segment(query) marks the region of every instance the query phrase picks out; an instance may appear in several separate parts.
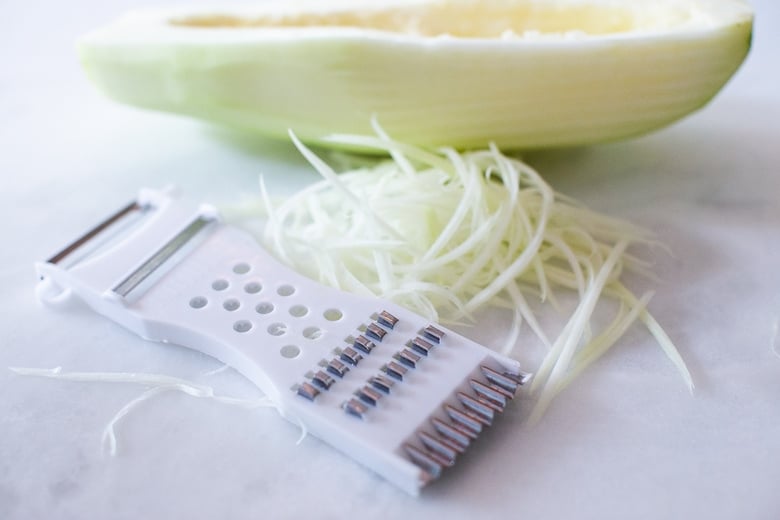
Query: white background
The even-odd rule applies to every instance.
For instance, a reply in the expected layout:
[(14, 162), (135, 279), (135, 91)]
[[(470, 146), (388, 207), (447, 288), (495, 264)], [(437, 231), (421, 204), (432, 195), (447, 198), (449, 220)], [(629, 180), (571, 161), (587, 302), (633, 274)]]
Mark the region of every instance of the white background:
[[(0, 290), (0, 518), (422, 518), (601, 518), (772, 519), (780, 517), (780, 362), (777, 330), (780, 317), (780, 108), (780, 10), (773, 0), (754, 1), (757, 17), (754, 47), (745, 66), (706, 109), (654, 135), (619, 144), (527, 156), (555, 187), (598, 210), (631, 219), (655, 230), (676, 256), (658, 256), (656, 270), (662, 279), (650, 308), (681, 348), (698, 386), (692, 397), (647, 333), (638, 328), (563, 395), (536, 429), (527, 427), (515, 409), (456, 468), (417, 499), (409, 497), (311, 437), (296, 447), (297, 429), (268, 410), (246, 411), (170, 393), (144, 404), (120, 424), (119, 455), (112, 460), (100, 452), (100, 432), (119, 407), (142, 392), (134, 386), (67, 382), (15, 376), (5, 366), (170, 373), (214, 385), (220, 393), (252, 397), (259, 393), (233, 371), (203, 376), (219, 364), (185, 349), (146, 343), (81, 307), (54, 313), (35, 304), (33, 264), (131, 197), (139, 187), (177, 183), (191, 198), (226, 204), (255, 189), (259, 172), (265, 173), (276, 192), (304, 185), (315, 177), (288, 144), (249, 140), (196, 122), (119, 106), (98, 95), (81, 73), (73, 51), (76, 36), (129, 8), (151, 1), (3, 2), (0, 20)], [(483, 328), (465, 332), (489, 344), (504, 331)]]

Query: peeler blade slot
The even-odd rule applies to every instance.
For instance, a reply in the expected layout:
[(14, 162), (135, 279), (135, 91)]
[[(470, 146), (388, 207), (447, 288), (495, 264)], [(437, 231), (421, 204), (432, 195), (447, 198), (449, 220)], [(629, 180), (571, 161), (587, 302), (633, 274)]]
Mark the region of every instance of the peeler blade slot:
[(137, 201), (133, 201), (120, 209), (95, 226), (73, 242), (48, 259), (46, 263), (57, 264), (89, 242), (108, 228), (128, 215), (136, 211), (144, 209)]
[(193, 220), (183, 229), (166, 243), (151, 256), (113, 288), (112, 291), (121, 297), (125, 297), (159, 268), (169, 259), (181, 249), (210, 223), (214, 222), (214, 219), (208, 216), (200, 215)]

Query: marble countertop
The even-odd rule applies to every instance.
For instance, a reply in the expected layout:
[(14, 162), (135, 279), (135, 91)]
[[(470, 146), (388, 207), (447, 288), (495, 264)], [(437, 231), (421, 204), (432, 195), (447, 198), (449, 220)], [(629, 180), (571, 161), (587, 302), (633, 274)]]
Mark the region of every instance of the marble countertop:
[[(704, 110), (658, 133), (627, 142), (582, 149), (529, 154), (526, 158), (559, 190), (598, 210), (633, 220), (654, 230), (675, 254), (656, 258), (660, 282), (634, 281), (644, 289), (657, 286), (650, 308), (679, 346), (698, 385), (692, 396), (647, 332), (637, 327), (557, 400), (538, 426), (531, 428), (513, 411), (452, 471), (418, 498), (409, 497), (311, 436), (297, 445), (298, 430), (269, 410), (244, 410), (169, 392), (142, 404), (119, 424), (118, 456), (109, 458), (101, 448), (101, 432), (116, 411), (143, 391), (130, 384), (77, 383), (17, 376), (6, 366), (61, 367), (65, 370), (165, 373), (209, 384), (221, 394), (254, 397), (261, 394), (232, 369), (209, 375), (220, 364), (183, 348), (147, 343), (80, 306), (53, 313), (35, 303), (33, 265), (145, 186), (179, 185), (188, 196), (221, 204), (236, 200), (236, 194), (256, 191), (258, 174), (264, 173), (276, 192), (294, 190), (315, 177), (289, 144), (250, 140), (189, 120), (121, 107), (101, 97), (83, 77), (72, 49), (75, 36), (142, 1), (63, 3), (17, 2), (0, 21), (0, 159), (3, 245), (0, 249), (0, 513), (2, 519), (139, 518), (448, 518), (637, 518), (771, 519), (780, 511), (780, 169), (779, 6), (770, 0), (755, 1), (757, 24), (753, 52), (735, 78)], [(481, 327), (466, 333), (489, 345), (497, 343), (502, 331)]]

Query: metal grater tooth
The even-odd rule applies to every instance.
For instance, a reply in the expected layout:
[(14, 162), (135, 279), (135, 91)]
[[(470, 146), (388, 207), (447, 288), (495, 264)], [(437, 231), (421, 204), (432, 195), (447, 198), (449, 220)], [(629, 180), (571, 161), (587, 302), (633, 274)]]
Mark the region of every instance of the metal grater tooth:
[(313, 401), (320, 394), (320, 390), (308, 382), (303, 382), (297, 389), (297, 394), (311, 401)]
[(384, 310), (379, 313), (376, 319), (379, 324), (389, 328), (389, 329), (393, 329), (398, 322), (398, 318), (388, 312)]
[(448, 460), (450, 466), (455, 463), (456, 458), (460, 451), (454, 449), (444, 441), (427, 432), (422, 431), (419, 435), (421, 441), (429, 450), (434, 452)]
[(438, 344), (442, 342), (441, 341), (445, 335), (445, 333), (432, 325), (428, 325), (424, 330), (423, 328), (422, 334), (428, 339)]
[(393, 362), (389, 362), (381, 369), (389, 376), (402, 382), (404, 376), (408, 370), (400, 364)]
[(418, 448), (410, 444), (404, 444), (404, 449), (415, 464), (435, 479), (440, 476), (443, 469), (443, 465), (433, 458), (429, 453)]
[(485, 398), (481, 396), (477, 396), (477, 401), (482, 404), (492, 409), (496, 413), (503, 413), (505, 408), (498, 403)]
[(488, 426), (491, 424), (482, 417), (458, 409), (448, 404), (445, 405), (445, 409), (449, 416), (449, 417), (463, 428), (476, 434), (481, 433), (484, 426)]
[(324, 390), (328, 390), (334, 384), (335, 380), (330, 376), (323, 371), (318, 371), (312, 378), (312, 383)]
[(441, 466), (446, 467), (452, 467), (455, 463), (455, 459), (450, 459), (446, 457), (435, 451), (430, 450), (426, 448), (425, 452), (427, 455), (437, 461)]
[(340, 359), (345, 362), (356, 367), (363, 358), (362, 355), (352, 348), (348, 347), (342, 351), (340, 355)]
[(471, 378), (470, 383), (476, 393), (490, 401), (494, 402), (502, 407), (502, 409), (507, 405), (507, 397), (504, 390), (500, 391)]
[(517, 391), (519, 386), (523, 384), (527, 380), (527, 376), (524, 375), (519, 377), (520, 378), (507, 374), (503, 374), (483, 365), (480, 368), (486, 378), (492, 383), (510, 392), (514, 395)]
[(397, 353), (395, 357), (398, 361), (407, 366), (411, 368), (416, 368), (419, 361), (420, 361), (421, 357), (408, 349), (403, 349)]
[(433, 348), (433, 344), (419, 337), (413, 339), (410, 343), (411, 348), (416, 352), (425, 356), (428, 356), (430, 351)]
[(354, 339), (353, 346), (357, 349), (367, 354), (370, 354), (376, 346), (374, 343), (364, 336), (361, 335)]
[(378, 402), (381, 398), (382, 394), (371, 388), (367, 386), (357, 391), (356, 394), (361, 400), (373, 406), (377, 406)]
[(447, 446), (451, 449), (460, 454), (465, 452), (467, 448), (445, 436), (440, 435), (438, 438), (439, 442), (441, 442)]
[(349, 367), (337, 359), (332, 359), (328, 364), (326, 370), (330, 373), (340, 378), (343, 378), (349, 370)]
[(368, 337), (381, 342), (387, 333), (384, 329), (373, 323), (372, 323), (367, 326), (365, 333)]
[(373, 387), (385, 393), (389, 394), (391, 389), (394, 385), (393, 381), (383, 376), (379, 375), (371, 378), (369, 381)]
[(497, 385), (490, 383), (491, 384), (487, 384), (487, 386), (496, 391), (500, 393), (506, 397), (506, 399), (510, 400), (514, 398), (514, 394), (513, 394), (505, 389)]
[(502, 409), (497, 409), (488, 402), (482, 401), (462, 392), (458, 392), (457, 396), (461, 403), (472, 412), (484, 418), (490, 425), (495, 418), (496, 412), (500, 412)]
[(464, 450), (470, 445), (470, 441), (478, 436), (474, 432), (460, 428), (452, 424), (446, 422), (438, 418), (434, 418), (432, 422), (437, 432), (444, 437), (452, 442), (452, 444), (460, 446)]
[(361, 419), (364, 419), (368, 409), (365, 404), (362, 403), (358, 400), (353, 398), (342, 404), (344, 411), (350, 415), (357, 417)]

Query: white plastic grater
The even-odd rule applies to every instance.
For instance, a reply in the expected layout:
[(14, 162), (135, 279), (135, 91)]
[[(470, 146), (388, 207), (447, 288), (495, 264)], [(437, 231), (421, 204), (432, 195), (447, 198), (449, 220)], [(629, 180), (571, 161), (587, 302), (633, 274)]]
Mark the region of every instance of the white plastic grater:
[[(213, 206), (188, 207), (164, 192), (142, 190), (136, 199), (45, 262), (35, 265), (40, 276), (39, 298), (50, 304), (75, 295), (95, 310), (147, 339), (191, 347), (225, 362), (257, 384), (277, 406), (281, 414), (410, 493), (418, 494), (421, 487), (438, 477), (490, 425), (529, 376), (521, 372), (519, 364), (392, 303), (376, 299), (360, 297), (323, 286), (288, 269), (263, 250), (249, 234), (221, 222)], [(85, 257), (85, 249), (108, 235), (115, 239)], [(137, 226), (117, 239), (117, 232), (134, 216)]]

